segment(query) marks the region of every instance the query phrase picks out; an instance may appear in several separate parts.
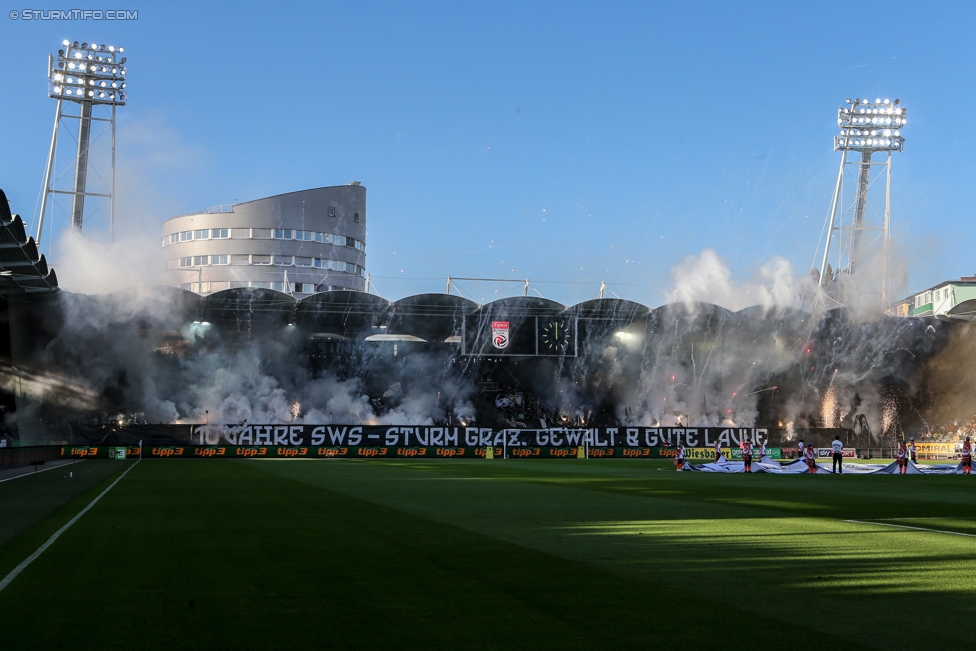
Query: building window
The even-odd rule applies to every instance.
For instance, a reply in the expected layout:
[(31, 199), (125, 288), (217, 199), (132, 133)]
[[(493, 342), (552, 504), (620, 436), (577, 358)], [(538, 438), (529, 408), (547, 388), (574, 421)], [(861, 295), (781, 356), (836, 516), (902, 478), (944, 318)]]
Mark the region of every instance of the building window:
[(231, 228), (231, 237), (235, 239), (251, 239), (251, 229), (247, 228)]
[(210, 284), (210, 292), (216, 292), (226, 290), (230, 288), (230, 281), (212, 281)]
[(330, 206), (327, 213), (329, 217), (335, 217), (336, 215), (336, 211), (335, 207)]
[(229, 281), (231, 289), (241, 288), (245, 288), (249, 286), (249, 281), (237, 281)]
[(256, 228), (251, 228), (251, 237), (255, 239), (272, 239), (273, 233), (272, 229)]
[(212, 229), (211, 234), (212, 239), (226, 239), (230, 237), (230, 233), (229, 229)]
[(332, 243), (341, 246), (345, 246), (347, 238), (341, 235), (332, 235)]
[(274, 265), (291, 265), (293, 260), (292, 256), (274, 255)]
[(292, 229), (275, 229), (273, 237), (275, 239), (292, 239)]
[(258, 265), (271, 265), (271, 255), (251, 255), (251, 264)]
[(190, 231), (184, 231), (179, 234), (181, 243), (183, 241), (191, 241), (192, 239), (192, 232)]
[(209, 255), (204, 255), (202, 256), (194, 256), (193, 261), (194, 266), (205, 266), (209, 264)]
[(179, 242), (180, 240), (180, 233), (175, 233), (170, 235), (169, 240), (170, 244), (175, 244)]
[(179, 259), (179, 265), (182, 269), (184, 267), (188, 267), (192, 266), (192, 258), (190, 257), (184, 257)]
[(193, 231), (193, 239), (195, 240), (210, 239), (210, 229), (201, 229)]
[(354, 223), (359, 223), (360, 221), (359, 213), (357, 212), (355, 213), (354, 214)]
[(216, 265), (225, 265), (229, 264), (229, 255), (212, 255), (211, 258), (211, 264)]
[(365, 251), (365, 244), (359, 240), (355, 240), (355, 248), (360, 251)]
[(272, 289), (272, 283), (268, 281), (251, 281), (250, 286), (254, 288)]
[(250, 264), (250, 256), (246, 254), (232, 254), (231, 257), (231, 265), (246, 265)]
[(295, 256), (295, 266), (304, 267), (313, 267), (312, 257), (305, 257)]

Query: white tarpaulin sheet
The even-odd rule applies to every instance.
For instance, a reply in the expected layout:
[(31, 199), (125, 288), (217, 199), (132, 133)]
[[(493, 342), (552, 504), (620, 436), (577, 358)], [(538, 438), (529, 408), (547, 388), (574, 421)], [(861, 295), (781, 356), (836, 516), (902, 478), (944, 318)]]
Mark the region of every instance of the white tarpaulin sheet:
[[(764, 456), (761, 460), (752, 464), (752, 473), (789, 474), (810, 474), (805, 460), (799, 459), (784, 463)], [(729, 461), (722, 455), (717, 462), (702, 464), (685, 463), (683, 469), (705, 472), (730, 473), (744, 473), (744, 464), (740, 461)], [(856, 463), (843, 463), (843, 474), (898, 474), (897, 461), (886, 464)], [(943, 475), (950, 474), (962, 474), (962, 464), (917, 464), (909, 461), (907, 474)], [(832, 463), (817, 463), (815, 469), (815, 474), (832, 474)]]

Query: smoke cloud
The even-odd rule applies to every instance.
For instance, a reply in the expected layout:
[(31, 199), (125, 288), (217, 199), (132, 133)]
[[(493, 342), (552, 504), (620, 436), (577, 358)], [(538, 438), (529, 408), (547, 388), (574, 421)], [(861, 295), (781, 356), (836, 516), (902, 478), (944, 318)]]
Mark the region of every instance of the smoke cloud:
[[(651, 311), (628, 301), (604, 300), (595, 314), (578, 313), (579, 346), (575, 358), (496, 359), (461, 355), (456, 345), (404, 341), (368, 343), (318, 339), (300, 328), (257, 320), (244, 324), (208, 323), (183, 290), (162, 287), (157, 244), (133, 240), (110, 247), (79, 238), (63, 237), (59, 275), (72, 290), (12, 318), (11, 330), (32, 328), (28, 338), (35, 343), (17, 362), (49, 380), (45, 388), (18, 410), (16, 418), (24, 431), (35, 426), (40, 436), (60, 435), (75, 421), (174, 423), (459, 424), (477, 421), (486, 426), (523, 426), (600, 424), (793, 427), (867, 425), (879, 441), (971, 409), (975, 349), (966, 329), (932, 320), (901, 318), (830, 308), (826, 297), (820, 311), (796, 309), (802, 297), (815, 294), (815, 284), (806, 273), (797, 278), (788, 262), (776, 257), (758, 269), (752, 278), (739, 282), (714, 250), (706, 250), (675, 265), (673, 302)], [(962, 382), (947, 384), (941, 369), (961, 367), (970, 369)], [(124, 288), (135, 280), (145, 283), (138, 288)], [(133, 270), (120, 279), (118, 268)]]

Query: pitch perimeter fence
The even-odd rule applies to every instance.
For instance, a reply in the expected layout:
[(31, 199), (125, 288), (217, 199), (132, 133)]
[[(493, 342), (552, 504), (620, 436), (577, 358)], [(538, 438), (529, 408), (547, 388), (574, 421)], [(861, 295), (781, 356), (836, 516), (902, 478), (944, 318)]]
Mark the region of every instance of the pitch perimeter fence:
[(53, 446), (30, 446), (32, 447), (0, 448), (0, 470), (4, 470), (29, 465), (35, 462), (43, 462), (57, 460), (63, 458), (63, 451), (57, 447)]

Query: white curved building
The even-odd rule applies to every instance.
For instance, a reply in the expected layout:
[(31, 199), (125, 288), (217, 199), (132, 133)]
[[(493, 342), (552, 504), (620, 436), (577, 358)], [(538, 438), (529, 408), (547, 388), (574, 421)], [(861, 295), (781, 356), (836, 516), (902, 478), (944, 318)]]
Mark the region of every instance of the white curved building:
[(227, 289), (244, 287), (273, 289), (300, 296), (336, 289), (365, 290), (366, 188), (356, 183), (298, 191), (233, 205), (220, 206), (166, 220), (162, 225), (162, 253), (170, 284), (204, 295)]

